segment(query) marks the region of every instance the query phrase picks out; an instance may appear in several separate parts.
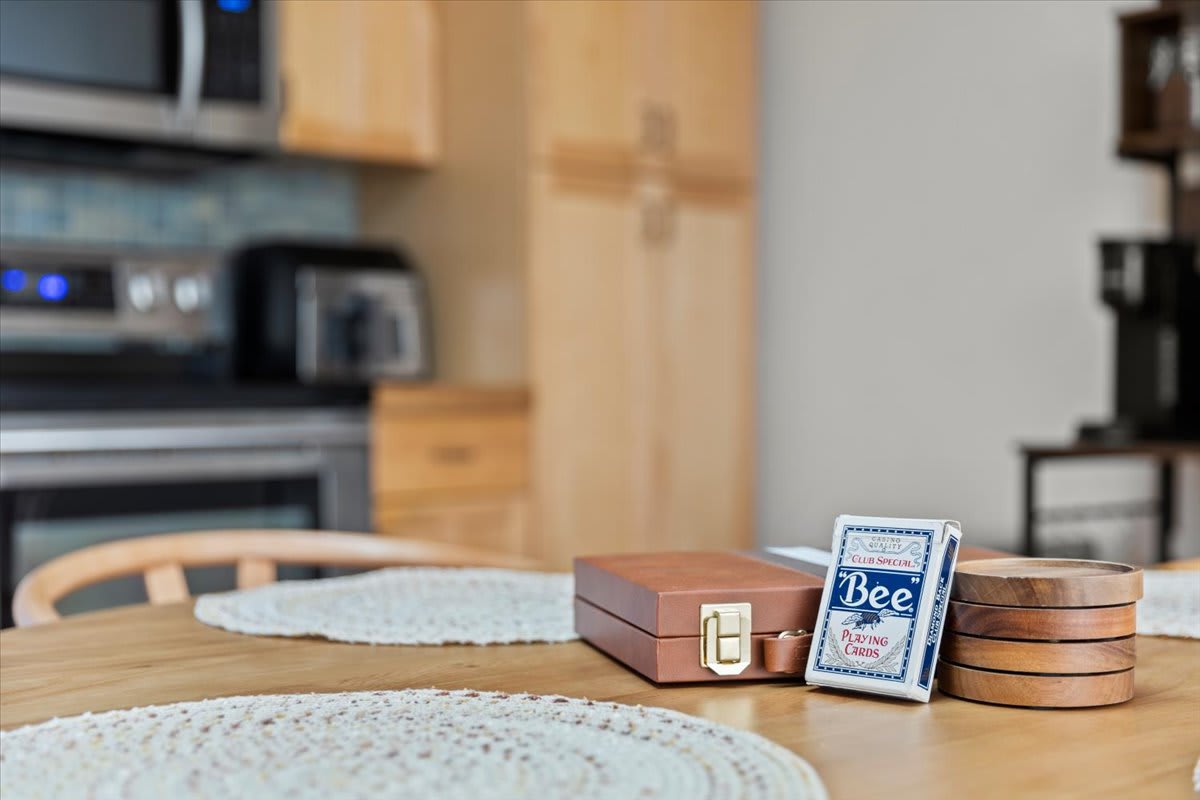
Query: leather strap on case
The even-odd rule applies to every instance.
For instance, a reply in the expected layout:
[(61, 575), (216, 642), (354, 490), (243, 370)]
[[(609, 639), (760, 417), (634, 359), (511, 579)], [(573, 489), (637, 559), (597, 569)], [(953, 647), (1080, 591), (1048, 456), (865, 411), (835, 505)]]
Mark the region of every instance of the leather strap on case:
[(802, 631), (786, 631), (778, 637), (763, 640), (764, 667), (767, 671), (787, 674), (804, 673), (812, 642), (812, 635)]

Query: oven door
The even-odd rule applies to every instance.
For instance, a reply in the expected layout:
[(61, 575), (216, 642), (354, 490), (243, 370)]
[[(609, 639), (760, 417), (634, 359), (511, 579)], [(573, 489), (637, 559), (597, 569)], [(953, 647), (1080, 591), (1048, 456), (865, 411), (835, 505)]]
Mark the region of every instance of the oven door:
[[(108, 453), (32, 456), (7, 461), (0, 497), (0, 579), (3, 591), (3, 626), (11, 625), (11, 598), (17, 582), (32, 569), (64, 553), (111, 540), (171, 532), (214, 529), (324, 528), (334, 510), (337, 476), (321, 453), (303, 449)], [(64, 614), (147, 601), (140, 575), (102, 583), (76, 592), (58, 604)], [(190, 589), (194, 594), (235, 588), (233, 566), (186, 570)], [(305, 568), (281, 568), (280, 578), (314, 577), (317, 571)]]
[(278, 79), (275, 67), (274, 4), (253, 0), (30, 0), (26, 2), (0, 2), (0, 126), (35, 131), (222, 148), (258, 148), (276, 145), (278, 126)]

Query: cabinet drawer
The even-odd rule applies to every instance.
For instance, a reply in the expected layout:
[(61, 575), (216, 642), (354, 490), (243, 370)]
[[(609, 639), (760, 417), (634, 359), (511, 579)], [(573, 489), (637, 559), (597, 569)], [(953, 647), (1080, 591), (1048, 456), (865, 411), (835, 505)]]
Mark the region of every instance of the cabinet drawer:
[(489, 550), (524, 555), (528, 546), (526, 504), (522, 497), (515, 496), (507, 498), (492, 498), (476, 501), (469, 500), (446, 504), (412, 503), (400, 498), (388, 498), (380, 503), (376, 514), (376, 528), (379, 533), (392, 536), (400, 536), (467, 545)]
[(519, 489), (527, 485), (527, 421), (522, 414), (482, 414), (449, 416), (427, 415), (400, 418), (383, 415), (376, 417), (372, 458), (375, 493), (404, 492), (449, 489)]

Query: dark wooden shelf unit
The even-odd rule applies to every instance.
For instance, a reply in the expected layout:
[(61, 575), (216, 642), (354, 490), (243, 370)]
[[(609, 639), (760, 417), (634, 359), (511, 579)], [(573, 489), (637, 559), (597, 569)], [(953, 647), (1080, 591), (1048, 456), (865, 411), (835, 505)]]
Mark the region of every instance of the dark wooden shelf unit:
[(1121, 127), (1118, 151), (1121, 157), (1171, 163), (1180, 150), (1200, 148), (1200, 131), (1190, 125), (1188, 110), (1188, 89), (1186, 81), (1177, 68), (1160, 92), (1147, 85), (1152, 47), (1155, 40), (1161, 37), (1178, 37), (1186, 22), (1200, 20), (1200, 1), (1167, 4), (1151, 9), (1121, 15), (1119, 19), (1121, 32)]
[(1171, 231), (1173, 236), (1200, 238), (1200, 185), (1193, 179), (1183, 179), (1181, 167), (1182, 154), (1188, 153), (1190, 158), (1200, 151), (1200, 129), (1191, 125), (1189, 88), (1178, 64), (1165, 85), (1157, 91), (1148, 84), (1151, 52), (1156, 39), (1164, 36), (1178, 39), (1184, 29), (1200, 27), (1200, 0), (1164, 0), (1158, 7), (1120, 15), (1120, 129), (1117, 152), (1123, 158), (1158, 164), (1166, 169), (1170, 184)]
[(1159, 131), (1150, 130), (1123, 133), (1118, 143), (1118, 154), (1123, 158), (1172, 164), (1178, 152), (1191, 149), (1200, 149), (1200, 132), (1194, 130), (1184, 131)]

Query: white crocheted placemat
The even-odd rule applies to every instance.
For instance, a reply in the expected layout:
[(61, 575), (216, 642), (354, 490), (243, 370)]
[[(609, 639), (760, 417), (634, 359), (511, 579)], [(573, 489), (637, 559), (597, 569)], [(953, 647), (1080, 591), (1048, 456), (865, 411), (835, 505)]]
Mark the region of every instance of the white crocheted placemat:
[(795, 754), (756, 735), (669, 710), (546, 696), (429, 690), (237, 697), (117, 711), (54, 720), (0, 734), (0, 796), (7, 798), (73, 797), (120, 798), (359, 798), (404, 797), (449, 800), (584, 798), (789, 799), (826, 798), (824, 787), (811, 766)]
[(573, 623), (573, 580), (572, 575), (487, 569), (421, 568), (391, 568), (359, 575), (319, 580), (282, 582), (248, 590), (201, 596), (195, 604), (195, 617), (203, 623), (241, 633), (282, 636), (317, 636), (344, 642), (382, 644), (431, 645), (457, 643), (485, 645), (521, 642), (559, 642), (577, 639)]
[(1143, 574), (1143, 597), (1137, 604), (1137, 634), (1154, 635), (1195, 638), (1200, 638), (1200, 572), (1193, 571), (1145, 570)]

